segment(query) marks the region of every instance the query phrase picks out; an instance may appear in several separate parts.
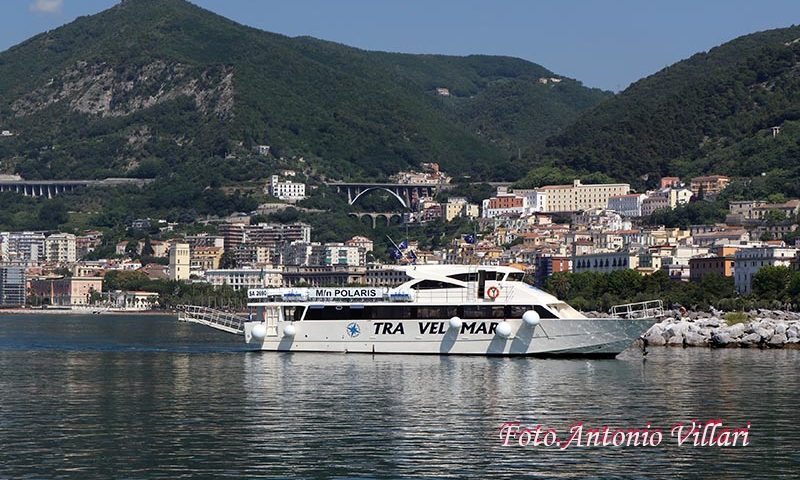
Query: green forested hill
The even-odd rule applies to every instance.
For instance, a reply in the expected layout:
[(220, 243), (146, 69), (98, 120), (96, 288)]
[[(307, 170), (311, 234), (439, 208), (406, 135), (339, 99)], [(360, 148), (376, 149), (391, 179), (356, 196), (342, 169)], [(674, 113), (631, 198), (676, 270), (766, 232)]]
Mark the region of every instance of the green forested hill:
[[(615, 176), (634, 180), (648, 174), (651, 178), (666, 174), (691, 175), (713, 173), (760, 178), (755, 182), (764, 189), (800, 195), (800, 83), (800, 27), (793, 26), (744, 36), (703, 53), (699, 53), (635, 83), (613, 98), (590, 110), (562, 132), (548, 139), (546, 148), (540, 155), (581, 171), (613, 172)], [(783, 127), (779, 136), (772, 138), (772, 126)]]
[[(269, 144), (276, 157), (303, 157), (315, 170), (332, 178), (379, 178), (423, 162), (438, 161), (445, 169), (479, 178), (514, 178), (524, 162), (510, 159), (519, 147), (535, 143), (555, 132), (610, 94), (585, 87), (567, 78), (558, 85), (538, 83), (538, 78), (558, 76), (538, 65), (514, 58), (486, 56), (457, 57), (370, 52), (307, 37), (291, 38), (242, 26), (182, 0), (127, 0), (111, 9), (37, 36), (0, 54), (0, 127), (14, 131), (17, 136), (0, 141), (0, 170), (31, 178), (60, 177), (150, 176), (172, 171), (215, 172), (222, 181), (252, 179), (269, 174), (269, 167), (255, 160), (243, 160), (254, 144)], [(450, 89), (451, 97), (435, 96), (437, 86)]]

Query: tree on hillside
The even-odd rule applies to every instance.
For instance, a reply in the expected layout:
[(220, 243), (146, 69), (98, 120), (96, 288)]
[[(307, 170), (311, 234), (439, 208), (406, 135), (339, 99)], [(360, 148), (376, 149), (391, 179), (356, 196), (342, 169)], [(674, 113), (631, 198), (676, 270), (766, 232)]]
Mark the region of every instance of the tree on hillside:
[(144, 257), (148, 257), (152, 256), (155, 252), (152, 246), (151, 240), (149, 235), (147, 235), (144, 240), (144, 242), (141, 254)]

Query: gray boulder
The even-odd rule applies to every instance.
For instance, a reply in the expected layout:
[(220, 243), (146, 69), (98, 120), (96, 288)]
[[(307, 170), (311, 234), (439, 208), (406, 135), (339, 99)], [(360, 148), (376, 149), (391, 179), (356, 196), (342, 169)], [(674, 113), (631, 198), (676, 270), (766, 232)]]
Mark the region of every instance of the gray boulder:
[(643, 337), (647, 344), (657, 346), (662, 346), (666, 344), (663, 334), (663, 327), (659, 324), (655, 324), (649, 329)]
[(741, 346), (746, 347), (751, 347), (759, 345), (761, 341), (761, 336), (756, 333), (751, 333), (744, 336), (739, 342)]
[(684, 344), (684, 337), (682, 334), (678, 333), (670, 337), (667, 341), (667, 345), (672, 346), (683, 346)]
[(793, 325), (786, 330), (786, 334), (789, 339), (796, 338), (800, 338), (800, 328), (797, 327)]
[(787, 342), (787, 338), (786, 335), (782, 334), (774, 334), (767, 342), (770, 347), (781, 347)]
[(779, 323), (775, 325), (775, 334), (785, 334), (787, 330), (786, 324), (784, 323)]
[(742, 323), (738, 323), (740, 324), (735, 324), (724, 329), (725, 333), (727, 333), (730, 337), (735, 338), (740, 337), (744, 334), (747, 327)]
[(730, 345), (733, 343), (733, 339), (731, 335), (724, 331), (719, 331), (713, 335), (712, 334), (711, 341), (711, 345), (718, 347), (725, 347)]
[(770, 339), (776, 333), (770, 328), (764, 328), (760, 326), (758, 326), (754, 329), (754, 333), (759, 335), (762, 339), (766, 341)]
[(699, 333), (690, 332), (685, 335), (685, 343), (687, 346), (698, 347), (703, 346), (707, 346), (709, 342), (709, 338)]

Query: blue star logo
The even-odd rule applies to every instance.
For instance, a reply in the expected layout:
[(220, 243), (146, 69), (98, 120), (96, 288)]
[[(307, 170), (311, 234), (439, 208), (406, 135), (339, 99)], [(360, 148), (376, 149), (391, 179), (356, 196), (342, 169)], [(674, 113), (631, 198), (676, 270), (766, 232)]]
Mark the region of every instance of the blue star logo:
[(360, 327), (354, 322), (348, 324), (346, 328), (347, 334), (351, 337), (357, 337), (360, 335), (361, 331)]

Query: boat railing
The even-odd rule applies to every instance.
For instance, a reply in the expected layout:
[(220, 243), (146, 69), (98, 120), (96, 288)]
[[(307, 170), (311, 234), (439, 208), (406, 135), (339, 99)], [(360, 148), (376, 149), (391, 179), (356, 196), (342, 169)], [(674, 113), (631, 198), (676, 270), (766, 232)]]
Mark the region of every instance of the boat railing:
[(191, 305), (184, 305), (179, 307), (178, 321), (201, 324), (226, 332), (236, 334), (244, 334), (244, 323), (248, 320), (245, 317), (232, 313), (214, 309), (208, 307)]
[(664, 317), (663, 301), (659, 300), (652, 300), (641, 302), (631, 303), (613, 306), (611, 310), (611, 315), (615, 317), (631, 319), (652, 318)]

